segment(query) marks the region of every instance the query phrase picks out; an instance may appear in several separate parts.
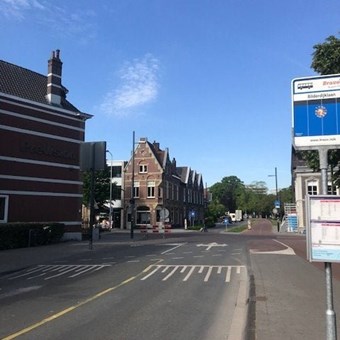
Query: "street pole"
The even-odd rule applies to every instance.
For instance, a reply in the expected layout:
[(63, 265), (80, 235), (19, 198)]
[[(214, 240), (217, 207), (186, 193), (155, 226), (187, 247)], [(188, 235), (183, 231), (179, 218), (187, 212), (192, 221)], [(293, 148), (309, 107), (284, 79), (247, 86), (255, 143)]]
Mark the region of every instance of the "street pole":
[(108, 152), (111, 157), (110, 166), (110, 192), (109, 197), (110, 195), (109, 201), (110, 199), (109, 216), (109, 222), (110, 230), (112, 227), (112, 178), (112, 169), (113, 157), (112, 153), (108, 150), (106, 150), (107, 154)]
[(131, 221), (130, 234), (130, 238), (133, 239), (134, 235), (135, 214), (135, 207), (134, 188), (134, 175), (135, 177), (134, 170), (135, 172), (134, 165), (134, 160), (135, 138), (135, 131), (133, 131), (133, 139), (132, 144), (133, 142), (132, 153), (132, 169), (131, 188), (131, 198), (130, 202), (131, 212)]
[[(332, 265), (329, 261), (324, 263), (325, 271), (326, 293), (326, 314), (327, 336), (327, 340), (336, 340), (337, 338), (336, 319), (336, 315), (334, 310), (333, 301), (333, 296), (332, 273)], [(320, 167), (321, 173), (322, 195), (327, 195), (327, 191), (328, 182), (327, 178), (328, 160), (328, 148), (320, 148), (319, 151)]]
[[(276, 201), (279, 202), (278, 184), (277, 171), (277, 167), (275, 167), (275, 177), (276, 193)], [(280, 229), (280, 224), (279, 219), (280, 213), (278, 209), (277, 217), (277, 230), (279, 233)], [(279, 209), (281, 208), (277, 208)]]
[[(268, 177), (275, 177), (275, 183), (276, 199), (275, 206), (274, 204), (275, 209), (280, 209), (280, 207), (277, 207), (277, 203), (279, 202), (279, 195), (278, 184), (277, 167), (275, 167), (275, 174), (273, 175), (268, 175)], [(276, 212), (277, 228), (278, 233), (280, 230), (280, 226), (279, 217), (280, 215), (279, 210)]]

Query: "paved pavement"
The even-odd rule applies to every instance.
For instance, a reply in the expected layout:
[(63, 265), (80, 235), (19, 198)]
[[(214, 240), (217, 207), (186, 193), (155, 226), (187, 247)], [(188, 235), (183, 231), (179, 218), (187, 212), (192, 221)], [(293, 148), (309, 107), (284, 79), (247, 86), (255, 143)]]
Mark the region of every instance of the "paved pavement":
[[(270, 340), (304, 339), (313, 340), (327, 339), (326, 318), (326, 290), (324, 270), (324, 264), (309, 263), (306, 258), (306, 248), (305, 235), (286, 233), (277, 233), (268, 220), (260, 220), (255, 223), (252, 230), (244, 232), (249, 235), (261, 235), (261, 238), (256, 238), (248, 243), (250, 254), (251, 267), (250, 274), (251, 283), (250, 298), (250, 313), (255, 314), (256, 326), (250, 324), (249, 339)], [(334, 309), (338, 316), (340, 312), (340, 264), (332, 264), (333, 274), (333, 291)], [(340, 330), (338, 326), (337, 333), (340, 334)]]
[[(256, 322), (250, 325), (247, 339), (270, 340), (304, 339), (317, 340), (326, 338), (325, 321), (325, 288), (323, 264), (309, 263), (306, 259), (306, 250), (305, 235), (286, 233), (278, 233), (266, 219), (255, 221), (252, 230), (243, 232), (246, 236), (255, 235), (254, 240), (249, 239), (248, 246), (250, 251), (251, 273), (251, 289), (249, 298), (250, 314), (255, 316)], [(88, 241), (76, 242), (68, 242), (47, 246), (0, 251), (0, 275), (22, 269), (37, 264), (41, 264), (42, 259), (46, 261), (59, 259), (73, 254), (88, 253), (90, 249)], [(117, 230), (111, 233), (104, 233), (100, 240), (93, 242), (94, 249), (99, 243), (114, 242), (121, 244), (128, 244), (142, 242), (154, 242), (154, 240), (143, 240), (143, 235), (136, 232), (132, 241), (129, 232)], [(340, 264), (332, 264), (335, 311), (339, 316), (340, 310)], [(159, 237), (158, 242), (168, 242), (171, 236), (165, 238)], [(292, 249), (295, 255), (289, 256)]]

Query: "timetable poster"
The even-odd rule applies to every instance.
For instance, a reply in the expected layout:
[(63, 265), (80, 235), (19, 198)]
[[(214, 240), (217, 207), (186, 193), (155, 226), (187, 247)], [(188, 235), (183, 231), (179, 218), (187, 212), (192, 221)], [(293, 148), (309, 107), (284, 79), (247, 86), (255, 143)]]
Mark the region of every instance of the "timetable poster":
[(327, 195), (322, 196), (318, 195), (313, 196), (309, 196), (309, 234), (309, 248), (307, 252), (309, 255), (310, 261), (321, 262), (340, 262), (340, 197)]

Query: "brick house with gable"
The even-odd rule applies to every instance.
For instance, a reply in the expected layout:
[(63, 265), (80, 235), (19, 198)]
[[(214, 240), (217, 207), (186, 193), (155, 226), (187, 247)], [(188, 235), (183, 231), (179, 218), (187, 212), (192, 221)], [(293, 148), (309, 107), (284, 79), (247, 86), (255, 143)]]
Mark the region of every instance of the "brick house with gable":
[[(184, 220), (189, 218), (188, 213), (193, 211), (197, 214), (195, 220), (202, 223), (204, 216), (204, 192), (202, 176), (186, 167), (177, 167), (175, 158), (171, 162), (168, 149), (162, 150), (157, 142), (152, 143), (148, 142), (146, 138), (141, 138), (134, 152), (134, 156), (130, 160), (126, 166), (124, 175), (125, 191), (125, 200), (126, 224), (129, 229), (131, 226), (131, 214), (132, 182), (134, 182), (134, 192), (135, 225), (149, 225), (153, 226), (158, 225), (163, 221), (161, 214), (163, 208), (167, 209), (169, 213), (164, 222), (177, 226), (184, 227)], [(134, 167), (132, 163), (134, 159)]]
[(62, 84), (62, 63), (60, 59), (60, 50), (55, 50), (48, 62), (48, 74), (45, 76), (13, 64), (0, 60), (0, 210), (0, 223), (13, 222), (60, 222), (65, 224), (70, 238), (80, 238), (81, 216), (82, 185), (79, 162), (80, 144), (84, 141), (85, 121), (92, 116), (82, 112), (70, 103), (66, 98), (68, 91)]

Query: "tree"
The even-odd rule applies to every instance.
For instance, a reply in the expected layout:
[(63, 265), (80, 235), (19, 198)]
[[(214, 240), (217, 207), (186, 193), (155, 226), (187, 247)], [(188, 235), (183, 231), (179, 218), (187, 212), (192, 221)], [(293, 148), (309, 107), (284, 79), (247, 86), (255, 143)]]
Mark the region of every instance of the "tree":
[(335, 37), (336, 36), (331, 35), (326, 39), (324, 43), (314, 45), (313, 47), (314, 51), (312, 55), (313, 57), (311, 67), (316, 72), (323, 75), (340, 73), (340, 40)]
[(214, 200), (215, 200), (224, 206), (226, 211), (233, 212), (240, 207), (237, 206), (237, 198), (240, 196), (244, 186), (243, 182), (239, 178), (235, 176), (230, 176), (228, 177), (224, 177), (221, 182), (216, 183), (210, 188), (210, 192), (211, 192)]
[[(106, 166), (104, 170), (96, 171), (94, 172), (95, 179), (94, 198), (99, 207), (103, 205), (105, 201), (109, 200), (110, 196), (110, 167)], [(91, 177), (91, 173), (91, 171), (83, 172), (83, 204), (88, 207), (90, 202), (90, 193)]]
[[(314, 51), (312, 55), (312, 61), (311, 68), (316, 72), (322, 75), (332, 74), (336, 74), (340, 73), (340, 39), (336, 38), (336, 37), (332, 35), (326, 38), (324, 43), (317, 44), (313, 46)], [(335, 173), (333, 168), (336, 168), (340, 160), (340, 150), (331, 150), (328, 154), (328, 163), (330, 167), (331, 172), (331, 176), (332, 186), (334, 182), (334, 184), (340, 186), (340, 170), (337, 169)], [(314, 171), (320, 171), (319, 159), (318, 151), (302, 151), (302, 157), (306, 160), (309, 167)]]

